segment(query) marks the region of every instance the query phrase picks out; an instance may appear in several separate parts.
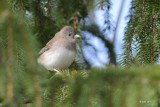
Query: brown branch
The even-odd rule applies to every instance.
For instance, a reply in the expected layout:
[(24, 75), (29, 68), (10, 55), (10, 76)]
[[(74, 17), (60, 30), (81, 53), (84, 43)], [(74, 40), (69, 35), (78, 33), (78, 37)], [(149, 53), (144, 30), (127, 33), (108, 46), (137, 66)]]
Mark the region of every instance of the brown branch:
[(13, 29), (9, 26), (7, 30), (8, 36), (8, 49), (7, 47), (8, 54), (7, 52), (8, 56), (8, 60), (7, 73), (7, 81), (8, 79), (7, 84), (7, 97), (8, 103), (12, 103), (13, 101)]
[(38, 80), (38, 76), (36, 72), (37, 72), (36, 69), (36, 61), (34, 56), (33, 49), (31, 47), (29, 42), (27, 38), (26, 37), (28, 36), (20, 36), (22, 37), (21, 40), (24, 40), (22, 42), (27, 45), (24, 45), (26, 50), (27, 54), (30, 64), (31, 66), (32, 64), (31, 70), (32, 68), (32, 76), (35, 92), (35, 96), (36, 94), (35, 99), (36, 107), (42, 107), (42, 103), (40, 91), (40, 84)]
[(24, 16), (24, 1), (22, 0), (20, 2), (20, 8), (22, 16)]
[[(128, 53), (127, 57), (128, 55), (127, 60), (127, 62), (125, 62), (129, 65), (130, 60), (129, 55), (130, 57), (130, 53), (132, 53), (132, 52), (131, 48), (133, 35), (130, 37), (129, 44), (129, 45), (127, 49), (127, 55)], [(132, 31), (133, 31), (133, 30), (132, 29)]]
[(154, 61), (154, 35), (156, 31), (156, 17), (153, 13), (153, 12), (152, 10), (153, 17), (152, 18), (153, 20), (152, 31), (151, 44), (151, 48), (150, 52), (151, 50), (150, 59), (151, 63), (155, 62)]
[(48, 0), (47, 7), (48, 8), (47, 12), (47, 16), (50, 17), (51, 15), (51, 0)]

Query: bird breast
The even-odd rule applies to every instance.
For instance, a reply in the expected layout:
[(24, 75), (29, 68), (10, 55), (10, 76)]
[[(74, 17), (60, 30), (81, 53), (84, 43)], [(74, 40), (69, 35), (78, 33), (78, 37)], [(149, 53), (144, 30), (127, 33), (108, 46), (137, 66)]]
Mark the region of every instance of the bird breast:
[(71, 65), (75, 58), (76, 54), (76, 52), (72, 50), (70, 50), (66, 48), (58, 48), (57, 50), (53, 50), (51, 49), (45, 52), (39, 57), (38, 62), (43, 65), (46, 69), (50, 70), (57, 69), (65, 69), (69, 67)]

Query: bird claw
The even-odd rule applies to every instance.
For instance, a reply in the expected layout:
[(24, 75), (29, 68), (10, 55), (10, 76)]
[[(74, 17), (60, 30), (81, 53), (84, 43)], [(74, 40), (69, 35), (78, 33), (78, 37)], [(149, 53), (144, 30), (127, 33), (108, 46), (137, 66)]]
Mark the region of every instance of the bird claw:
[(56, 72), (56, 74), (61, 74), (61, 72), (59, 70), (55, 69), (52, 70)]
[(51, 72), (50, 70), (50, 73), (53, 73), (54, 70), (55, 74), (50, 77), (49, 79), (51, 79), (55, 77), (57, 75), (61, 75), (61, 72), (59, 70), (55, 69), (54, 68)]

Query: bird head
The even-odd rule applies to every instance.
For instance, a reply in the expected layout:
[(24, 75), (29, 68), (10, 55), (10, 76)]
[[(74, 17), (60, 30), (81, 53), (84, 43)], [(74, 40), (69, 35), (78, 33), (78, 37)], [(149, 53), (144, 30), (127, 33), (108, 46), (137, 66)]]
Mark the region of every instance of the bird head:
[(75, 31), (72, 27), (68, 26), (66, 26), (62, 28), (60, 32), (62, 32), (64, 34), (65, 38), (71, 40), (71, 41), (75, 41), (80, 38), (80, 35), (77, 35)]

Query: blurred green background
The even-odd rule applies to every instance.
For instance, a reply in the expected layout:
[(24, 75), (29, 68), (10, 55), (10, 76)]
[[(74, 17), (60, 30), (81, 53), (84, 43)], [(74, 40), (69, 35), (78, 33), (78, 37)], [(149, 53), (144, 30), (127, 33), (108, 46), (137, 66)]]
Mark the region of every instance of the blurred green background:
[[(1, 0), (0, 3), (0, 107), (160, 107), (160, 69), (159, 65), (160, 43), (160, 2), (156, 0), (131, 0), (129, 12), (127, 18), (128, 22), (125, 31), (123, 42), (123, 51), (120, 59), (117, 59), (117, 55), (115, 49), (115, 39), (118, 35), (116, 31), (119, 25), (118, 23), (119, 19), (117, 19), (117, 23), (113, 22), (110, 10), (112, 7), (112, 0)], [(78, 54), (76, 60), (68, 70), (64, 70), (59, 76), (49, 72), (39, 65), (37, 63), (38, 51), (53, 37), (55, 33), (59, 31), (64, 25), (70, 25), (76, 29), (77, 33), (81, 34), (82, 39), (79, 43)], [(103, 68), (94, 68), (91, 59), (99, 59), (97, 55), (98, 49), (91, 43), (94, 43), (91, 38), (97, 38), (100, 42), (99, 48), (104, 47), (105, 54), (109, 56), (105, 59), (109, 62), (105, 62)], [(104, 28), (99, 27), (92, 16), (97, 15), (93, 12), (97, 10), (101, 10), (105, 12), (104, 19)], [(113, 32), (113, 40), (108, 39), (109, 32)], [(124, 6), (125, 0), (122, 0), (121, 8)], [(85, 54), (91, 54), (90, 58)], [(119, 11), (118, 15), (121, 15), (121, 11)]]

